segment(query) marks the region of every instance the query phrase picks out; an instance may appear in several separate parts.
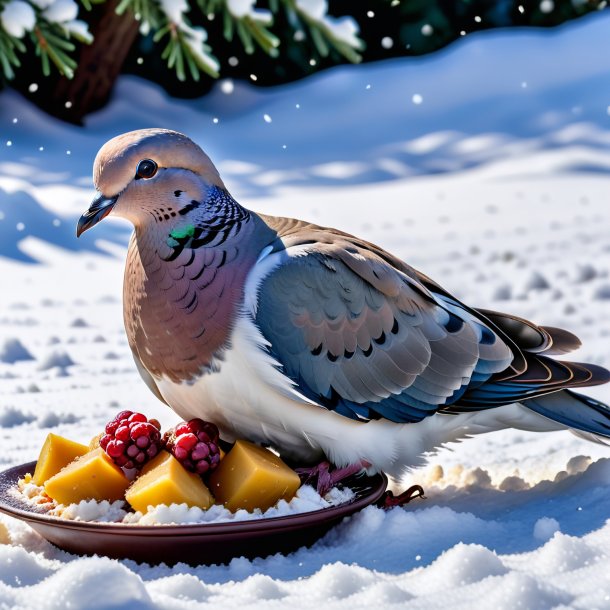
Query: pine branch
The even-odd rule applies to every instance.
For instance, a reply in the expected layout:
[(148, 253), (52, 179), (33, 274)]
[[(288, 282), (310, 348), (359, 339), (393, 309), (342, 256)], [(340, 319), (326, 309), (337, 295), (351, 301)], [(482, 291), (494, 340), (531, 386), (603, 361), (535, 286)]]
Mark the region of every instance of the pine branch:
[(13, 79), (15, 75), (14, 69), (18, 69), (21, 65), (17, 53), (23, 53), (26, 51), (26, 47), (19, 38), (12, 37), (2, 29), (0, 29), (0, 63), (4, 76), (9, 80)]
[(153, 30), (157, 30), (164, 26), (163, 12), (158, 2), (151, 0), (122, 0), (116, 8), (116, 12), (119, 16), (127, 11), (132, 13), (135, 19)]
[[(273, 14), (284, 8), (292, 27), (296, 30), (305, 26), (318, 54), (324, 58), (333, 50), (354, 63), (362, 60), (358, 52), (364, 45), (356, 35), (356, 28), (353, 21), (339, 21), (326, 15), (311, 15), (302, 0), (269, 0), (270, 11), (255, 8), (254, 3), (236, 3), (229, 0), (195, 0), (204, 14), (222, 17), (224, 39), (231, 41), (237, 37), (247, 54), (254, 54), (258, 48), (272, 57), (279, 57), (280, 39), (272, 31), (274, 24)], [(140, 22), (140, 31), (143, 36), (152, 31), (154, 43), (167, 40), (161, 56), (182, 81), (188, 76), (194, 80), (199, 80), (201, 71), (217, 79), (219, 75), (219, 63), (206, 43), (207, 33), (202, 27), (193, 27), (183, 14), (190, 9), (186, 3), (157, 0), (121, 0), (115, 10), (120, 15), (129, 12)], [(27, 47), (21, 39), (27, 33), (36, 53), (40, 57), (43, 74), (48, 77), (54, 67), (67, 78), (72, 78), (77, 65), (73, 57), (76, 50), (75, 41), (87, 44), (93, 40), (84, 21), (56, 22), (46, 10), (31, 0), (22, 0), (30, 9), (30, 22), (21, 29), (18, 21), (9, 32), (0, 25), (0, 68), (7, 79), (12, 79), (20, 65), (19, 54), (27, 52)], [(108, 0), (77, 0), (84, 9), (91, 10), (94, 4), (102, 4)], [(0, 10), (7, 5), (7, 0), (0, 0)]]
[[(77, 64), (72, 56), (77, 46), (72, 42), (73, 38), (84, 44), (89, 44), (92, 40), (85, 23), (78, 21), (51, 21), (53, 15), (36, 4), (23, 1), (20, 7), (21, 13), (15, 20), (15, 13), (9, 17), (7, 22), (0, 24), (0, 66), (5, 77), (10, 80), (15, 77), (15, 69), (22, 66), (17, 53), (26, 53), (28, 46), (24, 42), (24, 35), (32, 43), (35, 54), (41, 58), (41, 68), (44, 76), (50, 76), (53, 65), (63, 75), (69, 78), (73, 77)], [(0, 2), (0, 9), (10, 8), (10, 3)], [(85, 4), (90, 0), (80, 0)]]
[(267, 54), (276, 58), (279, 54), (278, 48), (281, 40), (267, 28), (273, 26), (273, 16), (271, 11), (252, 11), (244, 14), (236, 15), (231, 12), (229, 3), (225, 0), (197, 0), (199, 6), (204, 14), (222, 14), (224, 26), (223, 35), (227, 41), (232, 41), (236, 31), (246, 54), (253, 54), (256, 49), (255, 44)]
[(49, 76), (51, 71), (50, 64), (53, 63), (61, 74), (71, 79), (78, 64), (67, 54), (75, 50), (75, 45), (53, 32), (54, 27), (50, 24), (41, 21), (30, 35), (36, 46), (36, 54), (41, 57), (43, 76)]
[(158, 30), (153, 38), (153, 42), (160, 42), (164, 37), (169, 36), (168, 42), (162, 54), (162, 59), (167, 61), (168, 68), (174, 68), (178, 79), (182, 81), (186, 80), (185, 63), (188, 68), (191, 78), (199, 82), (201, 70), (216, 79), (219, 75), (217, 61), (210, 53), (211, 49), (204, 43), (205, 31), (194, 28), (184, 21), (180, 26), (166, 19), (165, 25)]
[(290, 23), (297, 29), (299, 23), (304, 23), (307, 27), (310, 36), (319, 55), (326, 58), (329, 54), (331, 47), (350, 62), (358, 63), (363, 59), (358, 51), (364, 50), (365, 42), (356, 35), (356, 29), (343, 35), (339, 34), (338, 22), (332, 17), (325, 15), (320, 18), (315, 17), (310, 14), (299, 5), (298, 0), (272, 0), (275, 5), (278, 1), (284, 5)]

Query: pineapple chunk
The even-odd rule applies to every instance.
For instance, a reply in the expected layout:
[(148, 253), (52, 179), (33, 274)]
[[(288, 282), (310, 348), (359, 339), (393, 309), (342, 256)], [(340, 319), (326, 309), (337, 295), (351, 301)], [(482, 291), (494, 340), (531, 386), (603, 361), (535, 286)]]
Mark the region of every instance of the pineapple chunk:
[(83, 455), (88, 452), (87, 446), (67, 439), (53, 433), (49, 433), (41, 450), (36, 466), (33, 477), (33, 481), (36, 485), (40, 486), (66, 466), (76, 458)]
[(102, 449), (98, 448), (78, 458), (44, 483), (45, 491), (54, 501), (63, 504), (69, 504), (91, 499), (100, 501), (104, 500), (113, 501), (122, 499), (129, 482), (121, 469), (115, 465)]
[(217, 501), (233, 512), (239, 509), (253, 510), (257, 508), (263, 511), (273, 506), (281, 499), (289, 500), (293, 497), (300, 486), (300, 477), (272, 452), (246, 441), (238, 440), (220, 463), (218, 467), (210, 476), (210, 487)]
[(199, 476), (189, 472), (170, 453), (162, 452), (152, 462), (156, 462), (155, 467), (150, 468), (131, 485), (125, 494), (125, 498), (135, 510), (146, 513), (149, 506), (165, 505), (186, 503), (189, 507), (198, 507), (207, 510), (214, 502), (213, 497)]

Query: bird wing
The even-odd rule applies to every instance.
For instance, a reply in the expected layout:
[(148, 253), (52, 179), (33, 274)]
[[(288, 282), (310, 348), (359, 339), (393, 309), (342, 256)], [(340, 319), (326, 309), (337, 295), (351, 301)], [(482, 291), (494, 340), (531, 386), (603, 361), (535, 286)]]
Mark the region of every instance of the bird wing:
[(485, 319), (446, 294), (436, 293), (421, 282), (415, 271), (380, 248), (343, 233), (287, 219), (267, 219), (275, 223), (278, 239), (267, 256), (274, 264), (263, 261), (268, 270), (259, 284), (254, 319), (269, 344), (269, 350), (304, 395), (326, 407), (353, 418), (368, 419), (382, 417), (398, 422), (418, 421), (457, 400), (472, 383), (482, 383), (495, 373), (506, 370), (514, 358), (512, 349)]

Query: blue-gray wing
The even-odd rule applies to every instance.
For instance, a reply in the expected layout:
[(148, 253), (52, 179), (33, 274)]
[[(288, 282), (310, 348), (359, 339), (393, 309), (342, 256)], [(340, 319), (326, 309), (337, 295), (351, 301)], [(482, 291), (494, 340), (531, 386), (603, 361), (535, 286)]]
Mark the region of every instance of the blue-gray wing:
[(319, 240), (316, 230), (292, 256), (289, 242), (286, 250), (275, 255), (283, 260), (260, 282), (255, 321), (270, 345), (269, 350), (303, 394), (322, 405), (350, 417), (364, 419), (383, 417), (396, 422), (419, 421), (444, 406), (455, 403), (469, 386), (477, 385), (509, 367), (514, 357), (510, 347), (486, 320), (445, 293), (436, 293), (419, 280), (417, 274), (404, 265), (393, 265), (391, 258), (344, 234), (333, 234), (331, 239)]

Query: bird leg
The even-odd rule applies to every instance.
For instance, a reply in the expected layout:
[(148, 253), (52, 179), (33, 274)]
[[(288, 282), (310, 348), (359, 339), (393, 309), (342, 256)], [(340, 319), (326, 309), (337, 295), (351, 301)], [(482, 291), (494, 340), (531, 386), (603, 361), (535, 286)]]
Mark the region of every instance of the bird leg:
[(426, 499), (423, 488), (419, 485), (413, 485), (399, 495), (395, 496), (392, 491), (388, 490), (380, 499), (376, 505), (386, 510), (397, 506), (402, 506), (410, 502), (416, 498)]
[(340, 468), (331, 469), (332, 465), (327, 461), (323, 461), (313, 467), (297, 468), (296, 471), (301, 478), (302, 483), (310, 483), (317, 480), (316, 488), (318, 493), (323, 496), (336, 485), (353, 475), (360, 473), (371, 464), (363, 460), (363, 461)]

